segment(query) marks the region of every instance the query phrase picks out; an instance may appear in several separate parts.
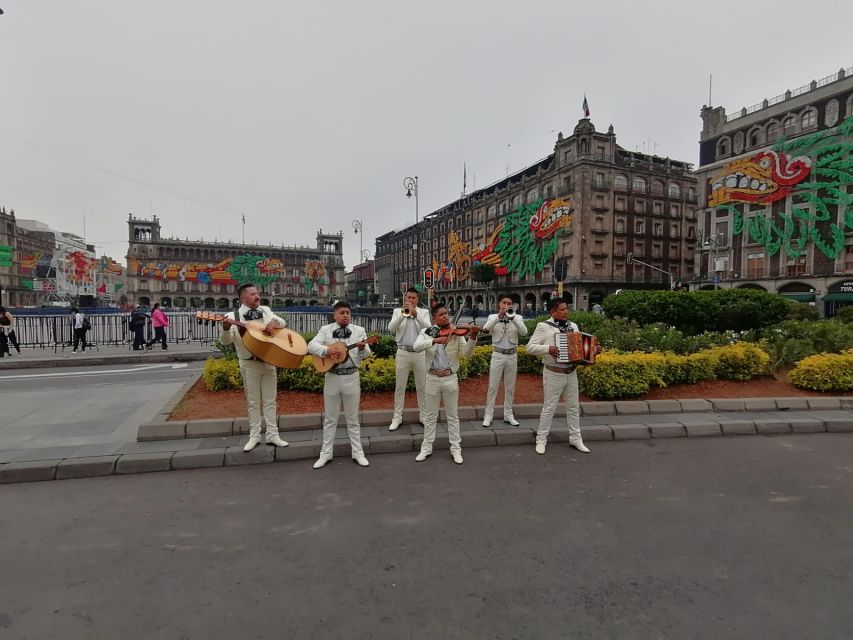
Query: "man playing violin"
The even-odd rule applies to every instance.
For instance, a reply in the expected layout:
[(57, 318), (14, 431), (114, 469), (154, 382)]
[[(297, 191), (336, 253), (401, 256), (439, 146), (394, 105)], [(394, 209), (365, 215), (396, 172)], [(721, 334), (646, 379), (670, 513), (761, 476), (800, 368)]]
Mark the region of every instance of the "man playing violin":
[(272, 312), (271, 308), (260, 305), (260, 297), (257, 287), (250, 282), (238, 286), (238, 294), (241, 304), (237, 311), (227, 314), (223, 321), (219, 341), (225, 345), (234, 344), (237, 353), (247, 406), (249, 426), (249, 439), (243, 450), (249, 452), (261, 442), (261, 406), (263, 406), (263, 421), (266, 427), (266, 444), (285, 448), (289, 444), (279, 436), (276, 412), (277, 382), (276, 367), (258, 359), (244, 346), (238, 327), (232, 321), (258, 321), (267, 326), (286, 327), (286, 322)]
[(528, 330), (520, 314), (515, 312), (512, 298), (508, 295), (502, 295), (499, 300), (498, 314), (489, 315), (483, 329), (492, 333), (493, 352), (491, 357), (489, 375), (489, 383), (484, 414), (483, 427), (488, 427), (492, 424), (495, 401), (502, 377), (504, 381), (504, 408), (503, 421), (513, 426), (520, 426), (513, 414), (513, 404), (517, 373), (517, 350), (519, 338), (527, 335)]
[(576, 365), (560, 363), (556, 360), (559, 355), (559, 349), (556, 345), (556, 334), (579, 331), (578, 325), (568, 320), (569, 313), (567, 304), (561, 297), (550, 300), (550, 320), (538, 323), (526, 347), (528, 353), (543, 357), (543, 379), (544, 401), (536, 438), (535, 451), (540, 455), (545, 453), (548, 436), (557, 406), (561, 398), (565, 399), (567, 425), (569, 430), (569, 445), (583, 453), (591, 453), (583, 442), (579, 421), (580, 414), (578, 377), (576, 371)]
[(451, 456), (455, 464), (462, 464), (460, 427), (458, 415), (459, 384), (457, 375), (460, 357), (469, 357), (475, 348), (479, 329), (476, 325), (469, 327), (452, 327), (447, 307), (439, 305), (432, 310), (433, 326), (423, 329), (414, 344), (414, 350), (419, 353), (426, 352), (427, 374), (425, 384), (424, 437), (420, 451), (415, 460), (421, 462), (431, 455), (436, 435), (436, 426), (440, 405), (443, 399), (446, 414)]
[[(330, 357), (337, 361), (337, 365), (325, 374), (324, 389), (324, 411), (323, 440), (320, 455), (313, 467), (317, 470), (326, 465), (333, 457), (334, 445), (341, 405), (343, 403), (353, 461), (363, 467), (370, 466), (361, 446), (359, 416), (360, 394), (360, 381), (359, 366), (361, 361), (369, 357), (371, 353), (365, 329), (351, 323), (351, 308), (349, 303), (345, 301), (335, 302), (333, 315), (335, 322), (322, 327), (308, 345), (309, 352), (313, 355), (321, 357)], [(337, 341), (356, 346), (345, 354), (329, 350), (327, 345)]]
[(396, 381), (393, 418), (388, 430), (395, 431), (402, 422), (406, 388), (410, 369), (414, 371), (420, 421), (423, 422), (425, 409), (424, 400), (424, 393), (426, 369), (424, 354), (415, 352), (414, 345), (419, 333), (431, 324), (429, 311), (418, 306), (419, 294), (416, 288), (409, 288), (405, 294), (403, 307), (394, 310), (388, 328), (395, 337), (398, 349), (395, 359)]

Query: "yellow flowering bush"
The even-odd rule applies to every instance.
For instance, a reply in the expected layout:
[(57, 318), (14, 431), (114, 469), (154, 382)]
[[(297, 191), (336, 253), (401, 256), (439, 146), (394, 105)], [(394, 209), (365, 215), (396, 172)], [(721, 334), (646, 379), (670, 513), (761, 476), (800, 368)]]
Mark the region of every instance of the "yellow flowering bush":
[(800, 361), (790, 373), (789, 376), (794, 385), (802, 388), (820, 391), (846, 391), (853, 390), (853, 348), (840, 354), (820, 354), (807, 357)]

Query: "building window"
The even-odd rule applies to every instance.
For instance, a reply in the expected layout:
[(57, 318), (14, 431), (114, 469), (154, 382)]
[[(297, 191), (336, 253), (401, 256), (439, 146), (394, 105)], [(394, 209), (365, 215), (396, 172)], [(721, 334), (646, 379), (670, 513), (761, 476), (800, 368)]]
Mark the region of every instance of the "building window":
[(729, 155), (730, 151), (730, 140), (726, 137), (722, 137), (717, 144), (717, 157), (719, 158), (724, 157)]
[(657, 222), (659, 223), (654, 223), (653, 228), (653, 232), (655, 236), (662, 236), (663, 234), (663, 227), (662, 223)]
[(605, 275), (604, 274), (603, 261), (594, 261), (594, 275), (599, 276)]
[(641, 257), (639, 258), (645, 257), (645, 246), (643, 242), (635, 242), (633, 254), (637, 257)]
[(755, 253), (747, 253), (747, 278), (759, 278), (765, 276), (765, 255), (762, 251)]
[(595, 230), (599, 231), (603, 231), (604, 229), (604, 218), (599, 216), (595, 218)]
[(552, 184), (549, 183), (543, 186), (543, 196), (546, 198), (550, 198), (552, 195), (552, 188), (553, 190)]
[(635, 223), (635, 233), (641, 235), (645, 233), (645, 221), (643, 220), (636, 220)]
[(644, 213), (646, 210), (646, 204), (644, 200), (636, 199), (634, 204), (634, 208), (635, 212), (640, 213)]
[(653, 195), (664, 196), (664, 183), (660, 181), (656, 180), (652, 182), (651, 189), (651, 194)]
[(662, 248), (660, 244), (655, 243), (652, 247), (652, 258), (661, 258), (661, 250)]
[(514, 210), (518, 207), (519, 203), (519, 197), (518, 195), (514, 195), (511, 199), (511, 209)]
[(679, 185), (675, 183), (670, 183), (668, 186), (668, 197), (671, 199), (680, 199), (681, 195), (681, 191)]
[(751, 148), (760, 146), (764, 142), (763, 137), (763, 133), (762, 129), (756, 127), (751, 130), (748, 135), (748, 144)]
[(615, 244), (615, 256), (620, 257), (625, 257), (625, 245), (623, 241), (617, 241)]
[(563, 192), (566, 193), (570, 192), (572, 184), (571, 176), (565, 176), (563, 179)]
[(625, 231), (625, 223), (624, 219), (620, 218), (617, 218), (615, 228), (616, 233), (624, 233)]
[(690, 239), (694, 239), (695, 237), (695, 229), (693, 226), (689, 226), (688, 229), (687, 234), (687, 238)]
[(786, 267), (786, 272), (788, 277), (797, 277), (806, 275), (806, 261), (805, 257), (801, 257), (794, 260), (788, 260)]
[(817, 113), (814, 108), (810, 108), (801, 115), (800, 123), (801, 121), (801, 129), (806, 130), (804, 129), (812, 128), (817, 126)]
[(663, 211), (663, 203), (659, 201), (655, 201), (653, 204), (653, 213), (656, 215), (662, 215)]
[(695, 188), (691, 187), (688, 187), (687, 196), (688, 200), (692, 202), (696, 202), (696, 192)]
[(634, 177), (632, 181), (632, 190), (637, 193), (646, 193), (647, 189), (647, 183), (645, 179), (641, 177)]
[(593, 186), (597, 188), (603, 188), (605, 185), (605, 179), (604, 174), (600, 172), (596, 172), (594, 175)]
[(628, 191), (628, 180), (626, 176), (621, 174), (617, 174), (614, 178), (614, 189), (617, 191)]
[(678, 255), (678, 246), (675, 244), (671, 244), (669, 247), (669, 256), (670, 260), (677, 259)]
[(537, 191), (535, 189), (531, 189), (533, 190), (528, 191), (526, 199), (527, 203), (530, 204), (536, 201), (538, 197)]
[(768, 125), (767, 129), (766, 142), (772, 142), (778, 139), (780, 135), (780, 128), (778, 122), (772, 122)]
[(734, 141), (733, 150), (735, 154), (739, 154), (743, 151), (744, 145), (744, 136), (743, 132), (737, 132), (734, 137)]
[(678, 237), (679, 233), (679, 225), (675, 224), (671, 224), (671, 237), (675, 238)]
[(670, 213), (672, 217), (676, 217), (680, 216), (680, 205), (676, 204), (672, 204), (670, 208)]
[(623, 197), (617, 197), (615, 201), (615, 209), (618, 211), (625, 211), (627, 206), (627, 200)]
[(789, 136), (795, 133), (797, 129), (797, 119), (792, 115), (788, 115), (783, 121), (783, 132), (785, 136)]

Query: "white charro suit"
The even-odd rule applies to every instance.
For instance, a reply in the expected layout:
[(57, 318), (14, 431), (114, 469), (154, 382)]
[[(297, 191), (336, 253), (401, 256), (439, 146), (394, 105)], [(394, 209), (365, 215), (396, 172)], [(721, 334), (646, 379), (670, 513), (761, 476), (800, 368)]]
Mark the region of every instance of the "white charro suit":
[(520, 314), (515, 314), (512, 319), (507, 318), (502, 322), (498, 314), (491, 314), (484, 325), (483, 329), (490, 332), (492, 337), (493, 352), (491, 357), (489, 375), (489, 386), (487, 394), (484, 417), (490, 420), (493, 414), (496, 397), (502, 376), (504, 381), (504, 421), (513, 417), (513, 404), (517, 373), (517, 351), (519, 337), (526, 336), (528, 331)]
[[(360, 402), (360, 375), (358, 369), (362, 361), (370, 356), (371, 352), (369, 345), (365, 345), (364, 349), (360, 350), (354, 348), (349, 351), (349, 358), (340, 363), (331, 371), (325, 374), (324, 389), (324, 409), (323, 440), (320, 457), (332, 457), (341, 404), (343, 404), (353, 459), (364, 455), (360, 438), (359, 408)], [(309, 351), (314, 356), (327, 357), (327, 344), (338, 341), (351, 345), (367, 339), (366, 331), (360, 326), (348, 324), (350, 335), (346, 338), (335, 338), (334, 333), (339, 327), (336, 322), (322, 327), (308, 345)]]
[(424, 396), (426, 366), (424, 354), (413, 351), (415, 339), (422, 330), (431, 326), (431, 318), (428, 309), (418, 308), (416, 317), (408, 318), (403, 316), (401, 307), (393, 310), (391, 321), (388, 326), (389, 331), (394, 335), (398, 348), (395, 358), (396, 368), (396, 383), (394, 401), (393, 423), (402, 421), (405, 398), (405, 394), (409, 371), (413, 369), (417, 393), (420, 419), (423, 420), (425, 411)]
[[(575, 369), (562, 364), (558, 365), (549, 351), (549, 347), (556, 346), (556, 335), (561, 332), (557, 327), (547, 322), (539, 322), (526, 347), (528, 353), (542, 357), (544, 365), (565, 368), (567, 373), (555, 372), (543, 367), (543, 381), (544, 401), (535, 443), (546, 445), (554, 414), (561, 397), (565, 399), (567, 425), (569, 429), (569, 440), (571, 444), (582, 443), (579, 419), (580, 412), (578, 378)], [(568, 331), (579, 331), (578, 325), (568, 321)]]
[(460, 365), (459, 358), (470, 356), (476, 345), (476, 340), (469, 340), (461, 336), (451, 336), (444, 350), (451, 374), (441, 377), (429, 372), (435, 367), (438, 346), (434, 345), (429, 326), (420, 333), (414, 347), (417, 352), (426, 352), (426, 363), (427, 371), (425, 387), (425, 410), (422, 415), (424, 422), (424, 438), (421, 449), (422, 453), (431, 454), (436, 434), (436, 427), (441, 401), (444, 401), (451, 454), (461, 454), (461, 435), (458, 414), (459, 383), (457, 373)]
[[(278, 428), (276, 410), (277, 384), (276, 367), (255, 358), (243, 344), (238, 327), (233, 326), (227, 331), (220, 331), (220, 342), (225, 345), (233, 344), (237, 353), (247, 406), (250, 437), (260, 439), (262, 423), (262, 414), (265, 425), (267, 442), (278, 435)], [(262, 313), (262, 317), (258, 321), (273, 326), (286, 327), (286, 322), (271, 311), (270, 307), (260, 306), (256, 309)], [(232, 312), (226, 315), (229, 319), (243, 321), (250, 308), (242, 305), (237, 311), (238, 317)]]

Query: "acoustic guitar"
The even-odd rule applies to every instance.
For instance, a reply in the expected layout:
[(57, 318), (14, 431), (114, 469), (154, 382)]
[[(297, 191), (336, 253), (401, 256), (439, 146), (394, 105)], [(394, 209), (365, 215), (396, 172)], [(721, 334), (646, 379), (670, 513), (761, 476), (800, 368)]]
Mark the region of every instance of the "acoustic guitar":
[[(239, 327), (243, 344), (252, 355), (264, 362), (280, 368), (294, 369), (299, 367), (308, 352), (307, 343), (301, 335), (289, 329), (275, 326), (268, 326), (269, 333), (264, 332), (264, 323), (256, 320), (242, 322), (229, 318), (232, 324)], [(226, 317), (212, 312), (198, 311), (195, 316), (200, 323), (222, 322)]]
[[(347, 360), (349, 356), (349, 351), (357, 346), (357, 343), (348, 345), (343, 342), (338, 341), (324, 345), (328, 350), (329, 354), (325, 357), (321, 357), (312, 355), (312, 359), (315, 369), (319, 372), (324, 373), (329, 371), (336, 365), (341, 364)], [(381, 340), (380, 336), (370, 336), (364, 341), (368, 344), (375, 344)], [(331, 353), (341, 354), (339, 360), (332, 360)]]

